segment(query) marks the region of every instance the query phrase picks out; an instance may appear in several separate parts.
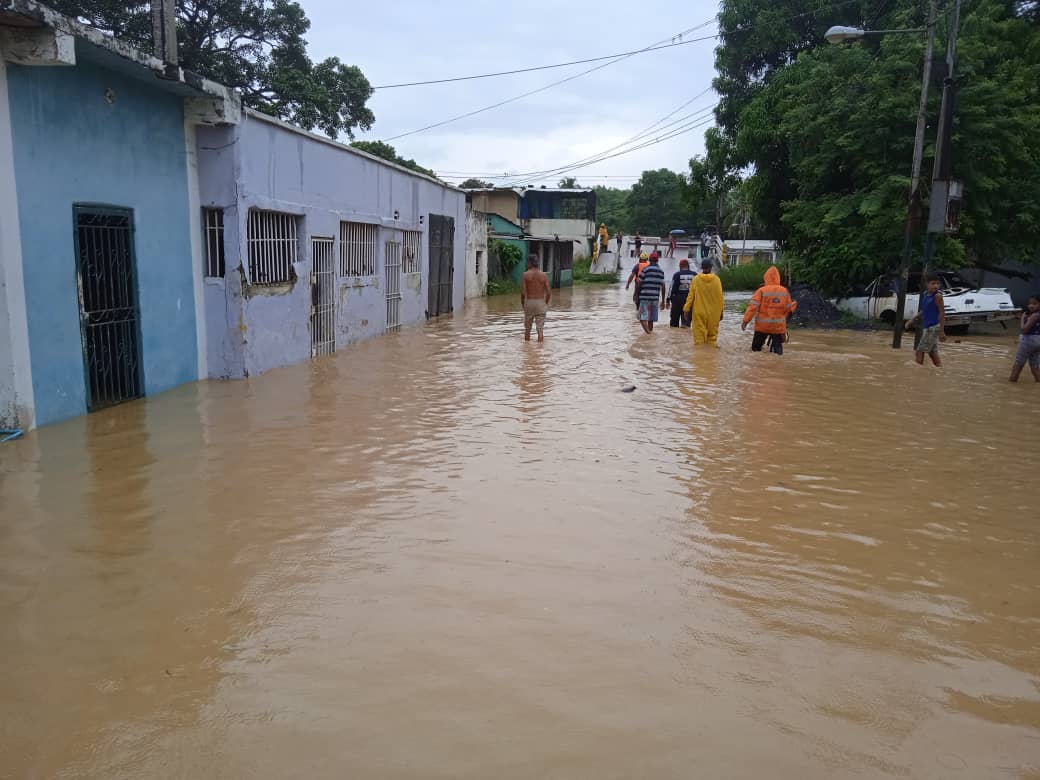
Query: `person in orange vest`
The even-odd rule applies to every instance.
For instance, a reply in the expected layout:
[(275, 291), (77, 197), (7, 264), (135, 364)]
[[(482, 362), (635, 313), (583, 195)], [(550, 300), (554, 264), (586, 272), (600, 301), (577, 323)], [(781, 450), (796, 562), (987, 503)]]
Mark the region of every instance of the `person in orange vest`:
[(637, 264), (633, 267), (625, 287), (626, 292), (632, 283), (636, 282), (636, 289), (633, 298), (635, 304), (638, 309), (639, 301), (639, 278), (643, 271), (650, 263), (648, 254), (644, 252), (639, 255)]
[(797, 309), (797, 302), (793, 301), (789, 292), (781, 283), (780, 273), (775, 266), (771, 266), (764, 274), (764, 284), (756, 290), (744, 315), (741, 329), (745, 330), (753, 318), (755, 321), (752, 351), (761, 351), (767, 339), (770, 343), (770, 352), (783, 355), (783, 344), (786, 340), (788, 318)]

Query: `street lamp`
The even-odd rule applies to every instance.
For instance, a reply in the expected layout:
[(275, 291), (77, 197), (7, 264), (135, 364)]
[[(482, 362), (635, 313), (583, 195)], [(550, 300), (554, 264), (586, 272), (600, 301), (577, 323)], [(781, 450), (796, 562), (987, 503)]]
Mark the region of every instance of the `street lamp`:
[[(832, 26), (825, 34), (825, 39), (832, 44), (838, 44), (850, 40), (857, 40), (869, 35), (928, 31), (913, 154), (910, 194), (904, 233), (904, 243), (901, 260), (896, 310), (893, 325), (893, 349), (900, 349), (904, 326), (905, 308), (914, 224), (920, 205), (920, 171), (923, 157), (924, 135), (927, 122), (927, 99), (932, 67), (937, 8), (937, 0), (930, 0), (929, 16), (926, 28), (899, 30), (885, 30), (871, 31), (845, 26)], [(955, 47), (956, 29), (960, 0), (955, 0), (954, 18), (950, 35), (953, 43), (947, 43), (948, 77), (952, 72), (952, 52)], [(944, 126), (941, 121), (937, 148), (941, 148)], [(943, 106), (945, 110), (947, 102), (946, 90), (944, 86)], [(940, 169), (937, 164), (936, 175)]]

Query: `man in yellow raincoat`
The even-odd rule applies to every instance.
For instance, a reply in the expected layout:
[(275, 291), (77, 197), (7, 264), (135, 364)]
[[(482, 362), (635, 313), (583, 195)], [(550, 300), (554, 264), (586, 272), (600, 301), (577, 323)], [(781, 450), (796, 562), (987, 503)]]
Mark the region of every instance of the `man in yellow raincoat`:
[(717, 340), (719, 325), (723, 315), (724, 298), (721, 282), (718, 276), (712, 273), (713, 263), (709, 258), (701, 263), (702, 273), (693, 278), (683, 310), (686, 315), (692, 313), (692, 329), (695, 344), (710, 344), (717, 347)]

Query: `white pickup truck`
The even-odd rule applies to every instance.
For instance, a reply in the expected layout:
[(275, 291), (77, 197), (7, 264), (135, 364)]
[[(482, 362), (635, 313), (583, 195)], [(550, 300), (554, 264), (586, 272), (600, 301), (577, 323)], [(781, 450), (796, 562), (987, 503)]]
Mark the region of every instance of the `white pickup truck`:
[[(941, 293), (943, 297), (947, 326), (964, 328), (972, 323), (979, 323), (1012, 320), (1019, 316), (1020, 310), (1016, 309), (1007, 290), (1003, 288), (973, 288), (954, 271), (938, 271)], [(878, 319), (890, 324), (894, 321), (897, 303), (895, 275), (884, 275), (877, 278), (861, 293), (833, 300), (837, 308), (864, 319)], [(922, 283), (920, 273), (913, 273), (909, 276), (904, 316), (908, 319), (917, 314)]]

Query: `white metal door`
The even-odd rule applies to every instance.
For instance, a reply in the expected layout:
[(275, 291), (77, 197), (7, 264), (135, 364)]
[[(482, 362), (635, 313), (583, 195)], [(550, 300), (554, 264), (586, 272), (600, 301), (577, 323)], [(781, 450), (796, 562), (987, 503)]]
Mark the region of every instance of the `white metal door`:
[(386, 302), (386, 331), (395, 331), (400, 329), (401, 321), (401, 310), (402, 246), (400, 242), (388, 241), (385, 245)]
[(312, 357), (335, 353), (335, 283), (334, 238), (311, 237), (312, 255), (312, 271), (311, 276), (312, 296), (311, 319)]

